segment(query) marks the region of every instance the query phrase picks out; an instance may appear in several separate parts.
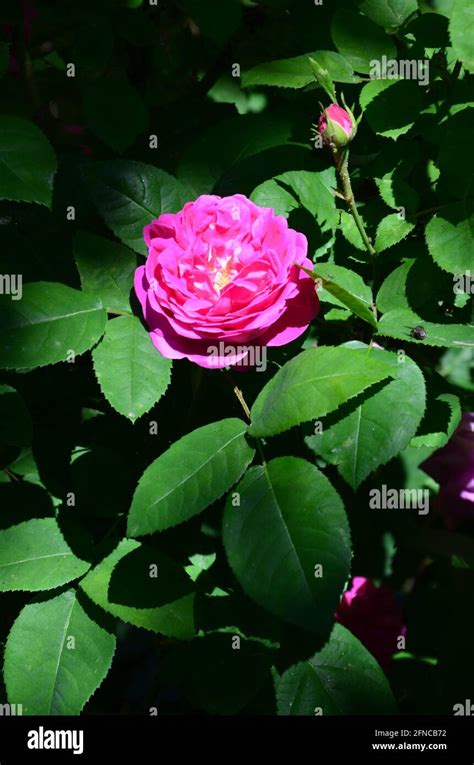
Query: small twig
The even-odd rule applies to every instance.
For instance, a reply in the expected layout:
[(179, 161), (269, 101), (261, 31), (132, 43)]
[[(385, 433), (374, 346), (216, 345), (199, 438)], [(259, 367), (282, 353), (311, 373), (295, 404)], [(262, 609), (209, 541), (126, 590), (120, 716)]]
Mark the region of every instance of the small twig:
[(16, 481), (20, 481), (20, 478), (16, 475), (7, 467), (5, 468), (3, 468), (3, 472), (10, 478)]
[[(238, 400), (249, 422), (251, 421), (250, 409), (247, 404), (244, 397), (242, 392), (236, 383), (232, 375), (229, 371), (225, 369), (224, 371), (226, 378), (230, 384), (232, 388), (234, 393)], [(252, 439), (255, 441), (257, 450), (259, 453), (263, 466), (266, 466), (266, 461), (265, 456), (261, 442), (258, 438)]]
[(224, 370), (227, 378), (233, 389), (233, 391), (237, 398), (246, 416), (249, 421), (251, 420), (250, 410), (246, 402), (242, 392), (238, 386), (230, 372), (228, 370)]
[(422, 210), (415, 213), (414, 217), (419, 217), (423, 215), (428, 214), (432, 212), (436, 212), (448, 206), (448, 204), (442, 204), (444, 205), (433, 206), (433, 207)]

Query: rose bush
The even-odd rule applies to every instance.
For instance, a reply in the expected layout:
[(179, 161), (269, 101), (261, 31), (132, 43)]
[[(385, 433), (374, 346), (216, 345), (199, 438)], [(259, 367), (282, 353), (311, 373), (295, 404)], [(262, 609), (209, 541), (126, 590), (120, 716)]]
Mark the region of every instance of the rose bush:
[(216, 368), (237, 364), (247, 357), (250, 345), (277, 346), (286, 344), (300, 336), (317, 313), (318, 305), (314, 281), (299, 266), (311, 269), (312, 263), (307, 256), (307, 241), (304, 235), (291, 229), (284, 217), (275, 215), (273, 210), (259, 207), (241, 194), (223, 198), (213, 195), (203, 195), (176, 214), (163, 214), (145, 228), (144, 235), (148, 250), (147, 264), (138, 268), (135, 275), (135, 287), (153, 343), (163, 356), (172, 359), (187, 358), (203, 367)]
[[(0, 17), (0, 646), (0, 751), (4, 755), (4, 725), (15, 708), (28, 715), (95, 715), (84, 727), (102, 729), (105, 714), (120, 719), (108, 746), (128, 732), (122, 716), (153, 717), (130, 741), (154, 747), (155, 717), (179, 716), (174, 731), (191, 715), (235, 715), (237, 727), (253, 715), (308, 715), (318, 749), (320, 728), (331, 715), (438, 714), (455, 721), (456, 708), (470, 710), (474, 681), (470, 659), (474, 637), (473, 419), (474, 404), (473, 243), (473, 74), (471, 0), (333, 0), (166, 0), (3, 0)], [(338, 744), (354, 747), (353, 735), (338, 737)], [(16, 739), (12, 762), (25, 743)], [(89, 733), (84, 754), (93, 757)]]

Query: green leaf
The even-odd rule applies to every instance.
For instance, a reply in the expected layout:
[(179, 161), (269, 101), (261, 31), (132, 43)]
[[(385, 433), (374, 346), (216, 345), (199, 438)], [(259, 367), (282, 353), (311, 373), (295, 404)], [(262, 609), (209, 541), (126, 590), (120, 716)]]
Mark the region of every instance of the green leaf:
[[(328, 311), (325, 315), (325, 321), (348, 321), (351, 317), (351, 312), (346, 309), (333, 308)], [(324, 300), (323, 296), (324, 290), (319, 294), (320, 300)]]
[(402, 153), (395, 143), (388, 139), (382, 142), (381, 149), (367, 168), (366, 174), (373, 177), (383, 200), (388, 206), (400, 213), (413, 213), (418, 209), (419, 201), (419, 195), (411, 186), (407, 180), (416, 162), (416, 145), (412, 142), (405, 142)]
[(410, 270), (416, 263), (415, 259), (408, 259), (389, 274), (382, 284), (377, 295), (376, 302), (377, 307), (383, 314), (394, 309), (410, 309), (407, 295), (408, 291), (408, 279), (411, 277)]
[(444, 270), (454, 274), (461, 274), (474, 268), (474, 212), (466, 210), (465, 205), (461, 203), (455, 203), (438, 212), (428, 223), (425, 230), (427, 246), (434, 261)]
[(271, 179), (257, 186), (251, 194), (250, 198), (255, 204), (259, 206), (272, 208), (276, 215), (281, 215), (288, 217), (291, 211), (300, 208), (300, 201), (280, 184), (277, 179)]
[(41, 518), (23, 522), (0, 531), (0, 591), (26, 590), (31, 592), (51, 589), (62, 585), (83, 575), (90, 567), (89, 563), (76, 557), (66, 542), (54, 518)]
[(316, 220), (322, 232), (335, 229), (338, 219), (338, 212), (336, 208), (334, 189), (336, 185), (335, 168), (330, 168), (321, 172), (291, 171), (278, 176), (274, 180), (284, 187), (288, 187), (295, 193), (301, 204)]
[(417, 0), (363, 0), (359, 7), (364, 14), (377, 24), (391, 33), (395, 32), (411, 15), (417, 12), (418, 8)]
[(20, 447), (30, 445), (33, 436), (31, 418), (27, 408), (20, 394), (13, 388), (7, 385), (0, 385), (0, 442), (7, 445)]
[(193, 604), (194, 598), (192, 582), (181, 569), (162, 553), (152, 548), (148, 548), (133, 540), (123, 539), (112, 553), (100, 563), (81, 581), (80, 586), (93, 602), (109, 613), (123, 621), (148, 630), (184, 640), (191, 639), (195, 633), (193, 617)]
[(146, 412), (150, 410), (166, 391), (171, 377), (171, 362), (163, 357), (154, 346), (147, 331), (136, 316), (121, 316), (112, 320), (108, 321), (104, 337), (93, 353), (94, 369), (103, 394), (115, 410), (134, 422)]
[(242, 87), (265, 86), (272, 86), (288, 88), (302, 88), (314, 82), (314, 77), (309, 58), (313, 59), (323, 68), (328, 71), (330, 77), (334, 82), (351, 83), (359, 82), (359, 78), (355, 77), (351, 64), (342, 56), (332, 51), (318, 51), (291, 58), (266, 62), (258, 65), (242, 74)]
[(460, 422), (462, 414), (459, 398), (451, 394), (442, 394), (436, 397), (435, 401), (429, 403), (426, 416), (420, 428), (421, 432), (411, 439), (409, 446), (417, 448), (422, 447), (426, 447), (435, 450), (442, 448), (450, 439)]
[(474, 348), (452, 348), (445, 352), (440, 361), (439, 370), (440, 374), (452, 384), (469, 391), (474, 391)]
[(9, 703), (21, 704), (25, 715), (78, 715), (105, 678), (110, 668), (115, 650), (115, 637), (89, 616), (89, 609), (83, 605), (74, 590), (69, 590), (51, 599), (29, 604), (22, 609), (9, 634), (5, 650), (4, 673)]
[(271, 461), (265, 467), (257, 466), (250, 469), (236, 489), (241, 504), (234, 506), (232, 495), (226, 504), (223, 523), (223, 540), (230, 565), (246, 594), (269, 611), (285, 620), (313, 631), (322, 631), (330, 624), (349, 573), (351, 554), (349, 527), (341, 499), (326, 477), (314, 466), (300, 458), (283, 457)]
[(304, 207), (316, 220), (322, 232), (334, 229), (337, 225), (338, 213), (336, 209), (334, 189), (336, 184), (335, 171), (332, 167), (321, 172), (292, 171), (279, 175), (272, 179), (261, 184), (254, 189), (250, 198), (255, 204), (273, 208), (276, 214), (282, 214), (287, 217), (291, 211), (299, 206)]
[[(390, 273), (384, 281), (378, 292), (376, 301), (378, 309), (384, 314), (396, 308), (405, 308), (413, 310), (423, 310), (428, 305), (437, 304), (438, 297), (436, 291), (438, 285), (443, 274), (424, 252), (420, 258), (409, 258)], [(444, 285), (440, 284), (441, 288), (444, 292)], [(448, 283), (448, 289), (452, 289)]]
[(186, 572), (193, 582), (195, 582), (199, 576), (210, 569), (215, 562), (216, 558), (216, 553), (212, 553), (205, 555), (198, 553), (189, 557), (190, 564), (185, 567)]
[(450, 20), (449, 33), (456, 57), (462, 62), (465, 69), (470, 72), (474, 72), (474, 49), (473, 45), (474, 33), (474, 8), (470, 0), (454, 0), (453, 2)]
[(403, 180), (397, 176), (397, 168), (392, 171), (384, 174), (382, 178), (375, 178), (375, 182), (379, 190), (382, 199), (388, 206), (397, 210), (400, 212), (407, 210), (411, 212), (415, 211), (418, 205), (419, 197), (417, 193)]
[(139, 94), (130, 84), (125, 76), (118, 78), (110, 76), (97, 78), (85, 89), (83, 106), (86, 123), (94, 134), (105, 144), (115, 152), (120, 154), (133, 144), (139, 135), (146, 131), (148, 124), (148, 112)]
[[(378, 322), (378, 334), (402, 340), (431, 346), (458, 347), (474, 347), (474, 328), (472, 324), (467, 325), (455, 324), (437, 324), (423, 320), (413, 311), (407, 308), (390, 310)], [(423, 326), (427, 336), (422, 340), (412, 337), (410, 333), (417, 326)]]
[(410, 130), (418, 116), (421, 109), (421, 89), (416, 81), (403, 79), (399, 80), (379, 79), (374, 79), (363, 87), (360, 94), (360, 105), (369, 124), (376, 134), (395, 140)]
[(105, 222), (125, 244), (140, 254), (146, 254), (147, 250), (143, 237), (143, 228), (162, 213), (176, 212), (187, 202), (187, 194), (179, 182), (169, 174), (153, 166), (128, 160), (110, 160), (89, 165), (83, 170), (93, 200)]
[(209, 424), (188, 434), (174, 444), (148, 467), (141, 478), (134, 495), (128, 521), (128, 534), (133, 537), (148, 534), (174, 526), (187, 520), (200, 512), (223, 495), (241, 476), (254, 457), (254, 451), (247, 442), (245, 436), (246, 426), (241, 420), (232, 418)]
[(316, 710), (322, 710), (317, 714), (332, 715), (396, 714), (396, 704), (386, 676), (377, 661), (354, 635), (340, 624), (335, 624), (329, 642), (308, 661), (293, 665), (279, 678), (276, 684), (277, 707), (279, 715), (314, 715)]
[(50, 207), (52, 200), (53, 180), (57, 165), (54, 151), (42, 132), (31, 122), (15, 117), (0, 115), (0, 199), (5, 199), (18, 201), (35, 202)]
[(402, 218), (398, 213), (393, 213), (382, 219), (377, 228), (375, 243), (375, 250), (379, 253), (393, 246), (401, 241), (413, 230), (415, 223)]
[[(343, 209), (340, 213), (340, 221), (341, 231), (345, 239), (354, 247), (359, 250), (366, 252), (366, 247), (352, 215)], [(358, 211), (360, 216), (365, 224), (363, 215)]]
[(260, 93), (247, 93), (242, 90), (240, 81), (229, 73), (225, 72), (208, 91), (208, 97), (216, 103), (225, 103), (234, 105), (239, 114), (244, 114), (255, 111), (254, 107), (258, 104), (265, 101), (265, 97)]
[(79, 355), (92, 347), (103, 334), (107, 318), (107, 314), (100, 301), (95, 296), (86, 294), (59, 283), (39, 282), (25, 284), (21, 301), (12, 301), (7, 295), (0, 296), (0, 368), (28, 368), (42, 366), (63, 361), (71, 357), (71, 352), (75, 355)]
[(369, 74), (372, 60), (380, 60), (384, 55), (389, 59), (396, 57), (396, 49), (388, 35), (366, 17), (353, 11), (344, 8), (335, 13), (331, 28), (331, 35), (337, 49), (349, 62), (356, 72)]
[[(392, 367), (393, 380), (380, 391), (372, 395), (368, 395), (358, 407), (329, 427), (323, 426), (322, 433), (306, 438), (307, 445), (328, 462), (336, 465), (340, 474), (355, 491), (363, 481), (381, 465), (385, 464), (407, 446), (420, 424), (425, 408), (426, 390), (423, 376), (417, 365), (406, 355), (400, 355), (386, 351), (374, 349), (376, 356), (383, 356), (384, 361)], [(363, 353), (366, 346), (361, 346), (359, 352)]]
[(329, 263), (317, 263), (312, 273), (314, 277), (321, 279), (323, 288), (337, 299), (337, 304), (345, 306), (358, 316), (376, 328), (377, 324), (372, 308), (373, 298), (371, 290), (357, 273), (346, 268)]
[(216, 183), (224, 172), (242, 160), (276, 146), (286, 146), (291, 142), (292, 128), (290, 115), (279, 116), (260, 114), (258, 115), (239, 115), (213, 125), (193, 141), (185, 151), (178, 170), (178, 178), (186, 182), (191, 188), (194, 196), (211, 193)]
[(384, 361), (370, 351), (364, 353), (344, 347), (333, 347), (325, 346), (304, 351), (286, 363), (260, 392), (251, 410), (251, 424), (248, 432), (254, 436), (272, 436), (303, 422), (323, 416), (334, 410), (354, 396), (391, 375), (392, 370)]
[(107, 311), (124, 311), (131, 312), (129, 295), (132, 288), (134, 272), (136, 268), (136, 255), (127, 247), (100, 236), (83, 231), (78, 231), (74, 239), (74, 254), (81, 280), (81, 287), (84, 292), (97, 294)]

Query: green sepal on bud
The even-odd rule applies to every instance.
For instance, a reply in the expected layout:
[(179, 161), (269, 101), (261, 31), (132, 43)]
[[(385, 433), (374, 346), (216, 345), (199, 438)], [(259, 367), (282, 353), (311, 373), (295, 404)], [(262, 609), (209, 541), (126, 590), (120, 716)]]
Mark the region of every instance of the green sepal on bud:
[(328, 70), (321, 66), (317, 61), (310, 57), (309, 59), (314, 76), (319, 85), (326, 93), (332, 101), (337, 101), (337, 99), (334, 84)]

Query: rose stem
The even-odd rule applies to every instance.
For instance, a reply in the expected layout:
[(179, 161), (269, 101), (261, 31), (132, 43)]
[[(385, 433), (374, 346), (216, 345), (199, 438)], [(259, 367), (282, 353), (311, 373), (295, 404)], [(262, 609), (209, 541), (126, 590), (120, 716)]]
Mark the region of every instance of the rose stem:
[(348, 166), (348, 161), (349, 151), (343, 149), (341, 154), (336, 147), (332, 149), (344, 192), (344, 198), (350, 210), (365, 246), (371, 257), (376, 256), (376, 251), (371, 242), (366, 232), (364, 224), (359, 214), (356, 206), (351, 184)]

